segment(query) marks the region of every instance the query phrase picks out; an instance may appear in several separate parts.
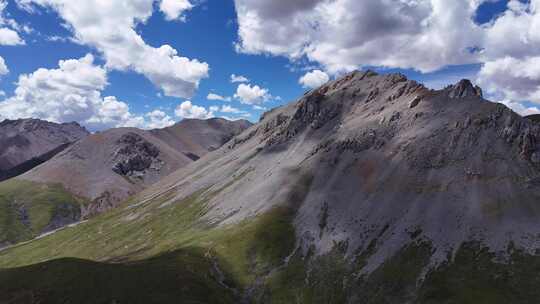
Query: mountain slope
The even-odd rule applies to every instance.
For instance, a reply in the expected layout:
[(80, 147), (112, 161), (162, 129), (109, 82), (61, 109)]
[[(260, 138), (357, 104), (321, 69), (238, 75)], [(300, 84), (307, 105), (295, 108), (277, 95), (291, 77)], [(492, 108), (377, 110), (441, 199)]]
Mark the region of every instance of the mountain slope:
[[(72, 303), (87, 304), (102, 303), (139, 303), (143, 304), (154, 303), (231, 303), (233, 298), (231, 291), (223, 291), (217, 279), (204, 273), (203, 269), (211, 273), (212, 265), (203, 257), (204, 253), (193, 250), (184, 250), (179, 252), (170, 253), (135, 263), (100, 263), (75, 259), (64, 259), (39, 265), (8, 270), (0, 273), (0, 285), (4, 287), (0, 297), (0, 303), (33, 303), (37, 299), (42, 303), (63, 303), (67, 299)], [(14, 292), (5, 292), (12, 286), (30, 286), (26, 291)], [(63, 290), (54, 289), (57, 286), (63, 286)], [(85, 273), (85, 277), (80, 277), (78, 273)]]
[(86, 204), (86, 200), (75, 196), (67, 191), (60, 184), (39, 184), (31, 182), (12, 179), (7, 181), (0, 183), (0, 248), (15, 243), (30, 239), (42, 233), (48, 232), (76, 222), (81, 219), (81, 213), (80, 206)]
[(71, 143), (85, 137), (89, 134), (87, 130), (75, 123), (58, 124), (34, 119), (23, 119), (19, 120), (5, 120), (0, 123), (0, 181), (19, 175), (46, 161), (64, 149)]
[(182, 153), (173, 149), (166, 143), (153, 137), (149, 132), (133, 128), (118, 128), (91, 135), (75, 144), (49, 161), (19, 177), (16, 179), (42, 183), (60, 183), (70, 192), (78, 196), (87, 198), (91, 203), (83, 212), (83, 217), (112, 208), (127, 197), (140, 191), (145, 187), (155, 182), (179, 168), (188, 164), (193, 161)]
[[(0, 267), (16, 267), (64, 257), (74, 257), (98, 261), (138, 261), (185, 248), (199, 248), (224, 276), (222, 291), (235, 290), (236, 302), (273, 303), (529, 303), (538, 300), (540, 232), (539, 184), (540, 168), (540, 127), (503, 106), (483, 100), (480, 89), (465, 80), (443, 90), (433, 91), (398, 74), (381, 75), (369, 71), (352, 73), (308, 93), (295, 102), (266, 113), (260, 123), (250, 128), (216, 151), (166, 177), (110, 213), (42, 239), (0, 252)], [(21, 290), (35, 290), (36, 286), (25, 286)]]
[(168, 144), (175, 149), (182, 152), (192, 159), (197, 159), (212, 151), (217, 149), (234, 137), (252, 125), (249, 121), (245, 120), (230, 121), (220, 118), (212, 118), (207, 120), (191, 119), (185, 119), (181, 121), (173, 126), (162, 129), (151, 130), (151, 133)]
[(168, 128), (147, 131), (131, 128), (125, 128), (113, 129), (92, 135), (82, 140), (41, 166), (18, 178), (38, 182), (53, 182), (62, 184), (68, 190), (78, 196), (84, 197), (95, 203), (89, 213), (93, 213), (109, 209), (128, 197), (136, 193), (178, 169), (196, 160), (210, 151), (219, 147), (251, 124), (246, 121), (230, 121), (223, 119), (211, 119), (207, 120), (186, 120)]
[[(90, 135), (72, 145), (48, 161), (15, 179), (0, 184), (0, 196), (4, 198), (0, 204), (4, 209), (5, 224), (0, 225), (0, 235), (10, 236), (0, 239), (0, 243), (12, 243), (30, 238), (63, 226), (89, 217), (113, 208), (126, 198), (138, 192), (181, 167), (188, 165), (195, 160), (191, 155), (205, 155), (212, 146), (219, 147), (224, 141), (238, 133), (247, 125), (244, 121), (234, 122), (218, 119), (207, 121), (199, 121), (191, 123), (180, 123), (167, 129), (147, 131), (131, 128), (113, 129)], [(63, 209), (55, 209), (55, 200), (48, 196), (55, 194), (44, 191), (37, 201), (34, 196), (22, 194), (53, 188), (64, 193), (64, 201), (75, 208), (69, 215), (69, 221), (54, 220)], [(44, 213), (26, 211), (37, 209), (33, 207), (48, 204), (52, 210)], [(21, 187), (28, 187), (28, 191), (20, 193)], [(210, 133), (213, 137), (205, 138), (205, 133)], [(199, 132), (199, 136), (188, 137)], [(34, 223), (41, 218), (38, 224)]]

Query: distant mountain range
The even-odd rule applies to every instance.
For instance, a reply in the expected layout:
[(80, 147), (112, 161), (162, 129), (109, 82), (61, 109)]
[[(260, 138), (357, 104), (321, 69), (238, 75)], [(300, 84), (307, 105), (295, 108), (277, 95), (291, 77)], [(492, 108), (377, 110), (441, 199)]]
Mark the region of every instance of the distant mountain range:
[[(0, 133), (5, 142), (3, 158), (7, 172), (14, 172), (13, 168), (26, 168), (25, 173), (0, 185), (0, 191), (5, 197), (2, 207), (6, 208), (4, 212), (10, 215), (4, 231), (18, 230), (0, 239), (0, 243), (27, 239), (45, 232), (56, 229), (113, 208), (122, 201), (178, 169), (196, 160), (210, 151), (218, 148), (232, 137), (251, 125), (248, 121), (232, 121), (217, 118), (206, 120), (185, 120), (169, 128), (146, 131), (133, 128), (112, 129), (91, 135), (76, 124), (57, 124), (36, 120), (5, 121), (1, 125)], [(25, 194), (36, 190), (41, 189), (37, 198)], [(46, 205), (39, 208), (35, 205)]]
[[(24, 303), (23, 299), (46, 302), (99, 303), (527, 303), (536, 303), (540, 297), (540, 151), (540, 125), (532, 118), (521, 117), (503, 105), (484, 100), (481, 89), (466, 79), (441, 90), (431, 90), (401, 74), (380, 75), (372, 71), (356, 71), (306, 93), (298, 100), (265, 113), (258, 124), (210, 127), (211, 133), (192, 120), (171, 129), (146, 132), (133, 129), (117, 129), (83, 138), (40, 166), (3, 184), (15, 189), (19, 181), (31, 190), (52, 181), (60, 184), (85, 206), (98, 206), (87, 215), (117, 207), (76, 226), (0, 251), (0, 302)], [(10, 222), (34, 223), (17, 198), (8, 200), (14, 208)], [(107, 193), (116, 198), (101, 208), (100, 193)], [(59, 204), (60, 214), (68, 214), (69, 206)], [(227, 129), (225, 136), (213, 132)], [(61, 191), (48, 184), (50, 192)]]
[(48, 160), (74, 142), (89, 135), (88, 131), (76, 123), (58, 124), (35, 119), (24, 119), (20, 120), (5, 120), (0, 123), (0, 181), (19, 175)]

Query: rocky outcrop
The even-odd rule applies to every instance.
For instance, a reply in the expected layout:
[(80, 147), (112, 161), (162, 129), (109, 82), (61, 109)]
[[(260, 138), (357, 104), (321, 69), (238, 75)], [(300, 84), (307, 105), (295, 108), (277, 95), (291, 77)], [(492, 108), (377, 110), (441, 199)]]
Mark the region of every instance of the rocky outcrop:
[(116, 207), (121, 201), (118, 197), (114, 195), (110, 192), (106, 190), (97, 198), (93, 199), (91, 203), (81, 206), (81, 219), (87, 219), (99, 214), (103, 213)]
[(482, 98), (483, 94), (481, 88), (477, 86), (473, 86), (470, 80), (466, 79), (463, 79), (456, 84), (446, 89), (450, 98), (458, 98), (477, 97)]
[(415, 97), (414, 98), (414, 99), (409, 102), (409, 108), (411, 109), (416, 107), (421, 102), (422, 98), (423, 97), (417, 96)]
[[(287, 116), (279, 114), (272, 118), (269, 123), (266, 123), (263, 128), (263, 133), (267, 134), (271, 131), (266, 142), (268, 146), (279, 144), (292, 138), (307, 128), (314, 130), (322, 128), (325, 124), (338, 116), (341, 112), (343, 104), (328, 100), (325, 95), (328, 91), (330, 87), (324, 86), (303, 97), (295, 106), (295, 113), (291, 116)], [(339, 84), (335, 84), (331, 87), (335, 89), (339, 87)]]
[(146, 140), (141, 136), (135, 133), (127, 133), (120, 138), (117, 142), (119, 147), (115, 152), (113, 158), (114, 165), (112, 169), (117, 174), (128, 177), (142, 179), (144, 176), (147, 170), (154, 170), (159, 171), (164, 164), (159, 158), (160, 151), (156, 146)]
[(48, 224), (41, 232), (44, 233), (50, 232), (80, 221), (82, 217), (82, 208), (77, 206), (76, 204), (60, 204), (55, 206), (53, 213), (53, 215)]

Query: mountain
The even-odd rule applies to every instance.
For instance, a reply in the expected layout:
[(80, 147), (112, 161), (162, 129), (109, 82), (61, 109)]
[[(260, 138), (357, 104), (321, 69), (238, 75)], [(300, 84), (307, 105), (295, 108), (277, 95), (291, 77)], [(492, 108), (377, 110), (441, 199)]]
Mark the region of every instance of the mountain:
[[(222, 144), (249, 125), (246, 121), (233, 122), (222, 119), (212, 119), (207, 121), (192, 121), (182, 122), (165, 129), (148, 131), (132, 128), (118, 128), (90, 135), (73, 144), (43, 164), (13, 179), (0, 184), (0, 204), (4, 209), (5, 225), (0, 225), (0, 244), (14, 243), (76, 222), (113, 208), (128, 197), (140, 191), (181, 167), (185, 166)], [(63, 199), (53, 199), (60, 195)]]
[(68, 123), (60, 124), (34, 119), (22, 119), (18, 120), (5, 120), (0, 123), (0, 181), (19, 175), (48, 160), (74, 142), (85, 137), (90, 133), (87, 130), (76, 123)]
[[(297, 101), (265, 113), (260, 122), (241, 133), (219, 149), (169, 175), (110, 212), (38, 240), (0, 252), (0, 279), (0, 300), (15, 302), (24, 297), (50, 302), (70, 300), (80, 303), (92, 303), (85, 295), (89, 289), (77, 284), (66, 290), (66, 282), (103, 282), (91, 293), (102, 302), (217, 303), (535, 303), (539, 297), (540, 267), (540, 126), (502, 105), (483, 100), (482, 90), (465, 80), (441, 90), (430, 90), (400, 74), (379, 75), (371, 71), (356, 71), (307, 93)], [(162, 268), (188, 280), (177, 282), (179, 288), (167, 290), (171, 280), (166, 279), (153, 296), (136, 289), (147, 270)], [(103, 283), (104, 274), (127, 279)], [(208, 285), (209, 294), (200, 294), (200, 285)], [(104, 272), (86, 269), (93, 264)], [(187, 292), (179, 298), (178, 289)]]
[(206, 119), (208, 120), (192, 119), (185, 119), (170, 127), (162, 129), (151, 130), (151, 133), (158, 138), (167, 143), (176, 150), (181, 151), (187, 156), (195, 160), (199, 159), (210, 151), (216, 150), (236, 135), (240, 134), (244, 130), (250, 127), (253, 124), (246, 120), (229, 121), (221, 118)]
[(536, 122), (540, 122), (540, 114), (534, 114), (530, 115), (524, 117), (532, 121)]

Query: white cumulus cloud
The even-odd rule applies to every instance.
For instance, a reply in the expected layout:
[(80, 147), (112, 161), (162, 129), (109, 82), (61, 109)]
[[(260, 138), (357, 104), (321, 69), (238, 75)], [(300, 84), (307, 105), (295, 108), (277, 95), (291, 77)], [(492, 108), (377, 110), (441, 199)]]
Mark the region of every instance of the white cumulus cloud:
[(211, 93), (210, 92), (207, 96), (208, 101), (209, 100), (213, 100), (226, 101), (228, 102), (231, 101), (231, 97), (225, 97), (217, 94)]
[(6, 45), (11, 46), (18, 45), (22, 45), (25, 43), (24, 42), (17, 32), (11, 29), (7, 28), (0, 28), (0, 45)]
[(5, 75), (9, 73), (9, 70), (5, 62), (4, 58), (0, 56), (0, 76), (1, 76)]
[(370, 1), (346, 0), (305, 0), (288, 2), (268, 0), (234, 0), (239, 27), (236, 48), (239, 52), (251, 54), (267, 54), (287, 57), (293, 62), (306, 61), (321, 66), (323, 71), (332, 75), (367, 66), (395, 68), (411, 68), (423, 72), (432, 72), (451, 65), (480, 64), (479, 82), (491, 93), (500, 96), (497, 100), (526, 100), (540, 103), (538, 61), (540, 54), (540, 0), (521, 1), (517, 0), (508, 1), (506, 10), (500, 14), (494, 15), (490, 21), (479, 26), (474, 20), (481, 4), (493, 0), (457, 0), (453, 1), (437, 0), (392, 0)]
[(481, 28), (475, 24), (472, 18), (480, 1), (468, 0), (443, 1), (439, 0), (392, 1), (324, 0), (281, 1), (265, 0), (235, 0), (237, 16), (239, 24), (237, 50), (244, 53), (281, 55), (293, 59), (305, 56), (310, 60), (321, 64), (327, 71), (334, 72), (354, 69), (364, 65), (371, 65), (401, 68), (412, 68), (426, 72), (438, 69), (446, 65), (477, 62), (477, 57), (468, 49), (476, 47), (480, 37)]
[[(156, 124), (156, 114), (146, 117), (130, 113), (129, 104), (112, 96), (103, 97), (101, 93), (108, 84), (106, 70), (102, 67), (94, 64), (94, 57), (90, 54), (79, 59), (61, 60), (56, 69), (49, 69), (41, 68), (30, 74), (20, 75), (17, 84), (14, 95), (0, 101), (0, 119), (37, 118), (55, 122), (67, 122), (76, 121), (93, 130), (101, 130), (113, 127), (135, 127), (148, 128)], [(168, 122), (165, 118), (161, 119)]]
[(164, 13), (167, 20), (184, 20), (185, 17), (183, 15), (184, 12), (192, 9), (193, 5), (187, 0), (162, 0), (160, 4), (160, 10)]
[(330, 79), (328, 74), (320, 70), (315, 70), (307, 73), (299, 79), (299, 82), (303, 87), (308, 88), (315, 88), (319, 87), (329, 81), (329, 79)]
[[(138, 24), (146, 22), (153, 13), (154, 0), (114, 1), (89, 0), (85, 1), (59, 0), (17, 0), (20, 6), (31, 11), (37, 5), (53, 9), (66, 21), (73, 33), (76, 42), (96, 48), (104, 57), (108, 69), (123, 70), (131, 70), (144, 75), (167, 95), (177, 97), (188, 98), (192, 96), (199, 85), (201, 79), (208, 77), (209, 67), (207, 63), (181, 56), (176, 49), (166, 44), (159, 47), (154, 47), (147, 44), (135, 29)], [(179, 9), (175, 6), (167, 6), (168, 1), (164, 5), (173, 12)]]
[(540, 114), (540, 110), (538, 107), (534, 106), (526, 106), (519, 102), (516, 102), (508, 100), (504, 100), (499, 102), (505, 105), (517, 113), (523, 116), (538, 114)]
[(241, 83), (237, 88), (237, 90), (234, 96), (236, 99), (240, 100), (241, 103), (246, 104), (254, 105), (255, 104), (260, 104), (271, 99), (273, 97), (269, 93), (268, 89), (262, 88), (257, 85), (254, 85)]
[(160, 110), (155, 110), (146, 114), (145, 117), (148, 119), (145, 123), (146, 128), (151, 129), (155, 129), (168, 127), (175, 124), (175, 121), (168, 115), (164, 112)]
[(486, 91), (492, 94), (502, 94), (506, 99), (515, 100), (527, 100), (540, 102), (540, 56), (536, 57), (528, 57), (520, 60), (512, 57), (507, 57), (485, 63), (482, 68), (478, 76), (478, 83), (482, 85)]
[(175, 115), (181, 118), (194, 119), (208, 119), (214, 117), (214, 113), (210, 110), (208, 110), (204, 107), (195, 105), (189, 100), (185, 101), (178, 106), (175, 111)]
[(478, 81), (489, 93), (514, 102), (505, 104), (512, 105), (516, 108), (516, 101), (525, 100), (540, 103), (540, 0), (534, 0), (527, 3), (513, 0), (508, 3), (508, 10), (494, 20), (486, 29), (486, 34), (484, 38), (484, 49), (483, 54), (485, 61), (478, 76)]
[(16, 21), (12, 19), (6, 18), (4, 12), (7, 6), (7, 0), (0, 0), (0, 45), (14, 46), (15, 45), (21, 45), (25, 44), (24, 40), (18, 34), (17, 30), (24, 30), (25, 28), (18, 25)]
[(91, 118), (102, 104), (103, 100), (100, 93), (107, 84), (106, 70), (93, 64), (93, 55), (88, 55), (80, 59), (60, 61), (58, 69), (47, 69), (41, 68), (30, 74), (20, 76), (15, 91), (15, 95), (0, 103), (0, 117), (5, 118), (24, 118), (35, 117), (57, 122), (72, 121), (85, 121)]
[(220, 112), (225, 113), (242, 114), (246, 114), (247, 112), (231, 106), (227, 105), (223, 105), (220, 110)]
[(240, 83), (249, 82), (249, 79), (244, 76), (232, 74), (230, 77), (231, 84), (232, 83)]
[(234, 107), (230, 105), (222, 105), (221, 107), (217, 106), (212, 106), (209, 108), (212, 113), (220, 113), (219, 117), (224, 118), (228, 120), (234, 120), (250, 118), (251, 114), (247, 111), (242, 110)]
[(92, 129), (104, 129), (116, 127), (136, 127), (145, 128), (145, 122), (143, 117), (134, 115), (130, 111), (129, 106), (126, 102), (120, 101), (115, 96), (107, 96), (95, 104), (93, 111), (92, 116), (83, 122), (84, 125), (88, 126)]

